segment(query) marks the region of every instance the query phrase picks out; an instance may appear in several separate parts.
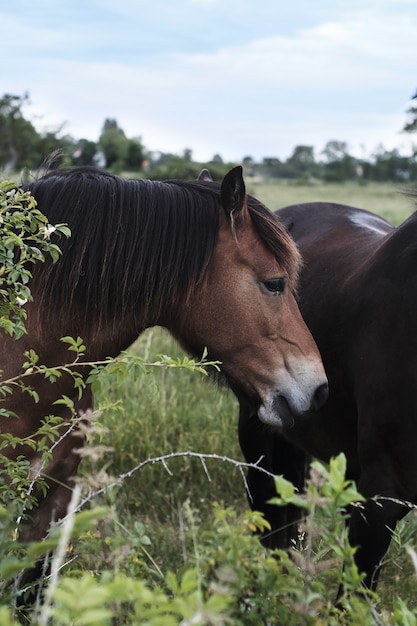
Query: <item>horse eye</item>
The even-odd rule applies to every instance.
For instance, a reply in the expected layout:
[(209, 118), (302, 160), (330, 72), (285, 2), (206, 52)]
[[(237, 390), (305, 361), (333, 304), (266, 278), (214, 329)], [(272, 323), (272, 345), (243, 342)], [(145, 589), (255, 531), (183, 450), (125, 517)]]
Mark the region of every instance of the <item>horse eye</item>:
[(283, 278), (276, 278), (278, 279), (274, 279), (268, 280), (263, 282), (264, 287), (268, 290), (267, 291), (273, 294), (280, 294), (284, 291), (285, 287), (285, 279)]

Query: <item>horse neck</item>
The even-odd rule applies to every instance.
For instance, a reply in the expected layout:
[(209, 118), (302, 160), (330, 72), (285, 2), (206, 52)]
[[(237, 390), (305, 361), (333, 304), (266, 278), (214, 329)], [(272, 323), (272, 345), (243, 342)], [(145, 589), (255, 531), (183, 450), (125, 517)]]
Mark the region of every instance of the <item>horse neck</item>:
[(115, 357), (134, 343), (137, 338), (145, 329), (153, 324), (132, 314), (124, 314), (117, 319), (98, 324), (94, 318), (87, 319), (81, 323), (70, 319), (60, 327), (56, 329), (38, 323), (38, 314), (32, 315), (30, 308), (26, 327), (28, 332), (19, 343), (23, 346), (21, 352), (32, 348), (39, 357), (39, 362), (46, 365), (53, 365), (57, 363), (69, 363), (74, 357), (74, 352), (68, 350), (68, 344), (61, 341), (61, 337), (81, 338), (86, 347), (85, 358), (89, 361), (100, 361), (108, 357)]

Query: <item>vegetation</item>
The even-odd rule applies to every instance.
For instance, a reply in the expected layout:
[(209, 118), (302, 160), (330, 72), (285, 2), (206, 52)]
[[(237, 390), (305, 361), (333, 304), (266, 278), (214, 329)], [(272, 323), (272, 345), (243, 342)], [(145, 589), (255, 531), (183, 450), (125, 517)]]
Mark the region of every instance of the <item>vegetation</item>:
[[(26, 169), (37, 169), (50, 154), (59, 150), (62, 154), (55, 164), (74, 165), (98, 165), (119, 173), (128, 171), (130, 175), (158, 179), (180, 178), (187, 179), (195, 178), (203, 167), (209, 167), (214, 178), (221, 178), (232, 164), (223, 162), (222, 156), (215, 154), (209, 163), (198, 163), (192, 160), (192, 151), (186, 148), (182, 155), (151, 151), (145, 148), (140, 137), (128, 138), (115, 119), (108, 118), (104, 121), (101, 134), (97, 141), (71, 137), (63, 134), (63, 127), (40, 134), (30, 121), (24, 117), (23, 110), (29, 103), (28, 95), (21, 96), (6, 94), (0, 100), (0, 166), (6, 173)], [(386, 150), (382, 144), (369, 159), (357, 158), (350, 154), (347, 142), (333, 139), (328, 141), (317, 157), (313, 146), (303, 145), (295, 146), (293, 154), (284, 161), (274, 157), (266, 157), (259, 163), (249, 156), (242, 157), (246, 175), (258, 179), (320, 180), (330, 182), (352, 181), (405, 182), (417, 179), (417, 150), (413, 149), (410, 154), (405, 155), (396, 150)], [(404, 127), (404, 132), (414, 132), (416, 128), (416, 109), (412, 106), (407, 113), (410, 121)]]
[(403, 129), (404, 132), (417, 132), (417, 91), (416, 92), (411, 99), (413, 103), (411, 107), (407, 111), (408, 120), (405, 125)]

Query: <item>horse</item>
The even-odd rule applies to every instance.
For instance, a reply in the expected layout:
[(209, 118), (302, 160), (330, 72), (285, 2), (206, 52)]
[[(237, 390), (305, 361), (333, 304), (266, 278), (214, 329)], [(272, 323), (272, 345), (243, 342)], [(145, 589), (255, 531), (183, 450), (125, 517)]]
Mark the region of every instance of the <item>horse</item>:
[[(349, 542), (357, 548), (355, 558), (358, 570), (364, 574), (363, 587), (376, 590), (381, 565), (396, 525), (417, 501), (417, 341), (415, 315), (417, 304), (417, 212), (396, 229), (384, 219), (364, 210), (333, 203), (316, 202), (294, 205), (278, 210), (277, 214), (295, 241), (304, 261), (299, 284), (299, 308), (320, 350), (329, 383), (329, 400), (305, 421), (297, 420), (291, 429), (265, 429), (249, 406), (241, 405), (239, 430), (241, 445), (247, 460), (252, 461), (265, 454), (263, 466), (275, 474), (282, 474), (302, 490), (307, 460), (314, 457), (325, 462), (342, 451), (347, 458), (347, 478), (355, 481), (366, 502), (352, 509), (349, 521)], [(277, 508), (265, 503), (275, 493), (272, 481), (250, 469), (248, 480), (249, 488), (254, 498), (253, 506), (265, 513), (274, 529), (268, 544), (286, 548), (296, 536), (300, 510), (292, 507)]]
[[(61, 340), (63, 336), (81, 337), (87, 349), (80, 360), (89, 363), (115, 356), (129, 347), (146, 328), (157, 325), (165, 327), (189, 354), (200, 357), (206, 347), (211, 358), (220, 362), (221, 373), (234, 393), (254, 403), (263, 423), (282, 425), (317, 408), (327, 397), (327, 381), (318, 349), (301, 316), (294, 296), (300, 263), (299, 252), (277, 217), (255, 198), (247, 195), (240, 165), (230, 170), (219, 184), (206, 181), (172, 181), (128, 180), (88, 166), (51, 171), (26, 186), (50, 224), (67, 223), (72, 232), (70, 238), (58, 240), (62, 253), (58, 261), (34, 264), (30, 285), (33, 301), (26, 303), (26, 334), (18, 340), (3, 335), (0, 367), (4, 381), (21, 374), (26, 351), (35, 350), (40, 363), (50, 367), (68, 363), (68, 350)], [(12, 459), (23, 454), (29, 462), (33, 476), (40, 467), (48, 489), (37, 494), (37, 503), (28, 521), (21, 525), (19, 536), (22, 543), (45, 538), (52, 522), (65, 517), (77, 471), (83, 439), (79, 432), (67, 432), (71, 409), (55, 402), (64, 396), (71, 399), (78, 414), (84, 415), (94, 406), (91, 388), (88, 384), (79, 399), (70, 375), (63, 375), (54, 383), (35, 372), (25, 380), (40, 399), (18, 390), (2, 401), (2, 408), (18, 417), (0, 417), (0, 431), (24, 438), (36, 434), (45, 416), (54, 415), (63, 418), (50, 462), (42, 469), (40, 452), (24, 446), (6, 451)], [(78, 373), (86, 379), (90, 370), (80, 365)]]

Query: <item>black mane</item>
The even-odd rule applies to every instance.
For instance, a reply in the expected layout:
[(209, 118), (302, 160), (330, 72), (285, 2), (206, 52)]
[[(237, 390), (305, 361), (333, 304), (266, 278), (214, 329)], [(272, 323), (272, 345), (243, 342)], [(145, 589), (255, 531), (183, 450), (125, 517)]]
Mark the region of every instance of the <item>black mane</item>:
[[(204, 182), (129, 180), (89, 167), (80, 167), (53, 171), (27, 186), (51, 224), (68, 223), (72, 233), (69, 239), (61, 238), (58, 243), (63, 253), (56, 265), (49, 262), (35, 266), (33, 277), (33, 286), (44, 322), (46, 316), (68, 316), (80, 326), (89, 317), (95, 319), (98, 327), (110, 321), (116, 322), (124, 313), (131, 314), (135, 310), (139, 318), (153, 324), (158, 319), (165, 303), (179, 305), (204, 279), (217, 239), (220, 196), (218, 184)], [(249, 202), (253, 223), (260, 236), (276, 255), (279, 261), (295, 275), (298, 268), (298, 258), (293, 245), (279, 223), (263, 205), (251, 198)]]

